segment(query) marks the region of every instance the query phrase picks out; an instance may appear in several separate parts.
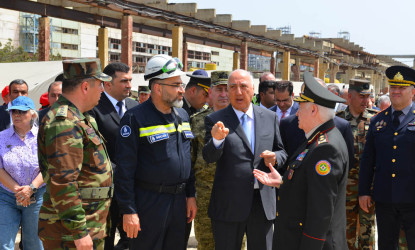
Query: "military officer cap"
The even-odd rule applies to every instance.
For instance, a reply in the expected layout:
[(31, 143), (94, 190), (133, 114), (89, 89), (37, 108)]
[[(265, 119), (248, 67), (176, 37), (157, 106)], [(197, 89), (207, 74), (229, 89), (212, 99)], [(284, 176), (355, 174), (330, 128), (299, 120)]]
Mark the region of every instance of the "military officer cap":
[(314, 78), (310, 72), (304, 72), (304, 82), (300, 96), (295, 98), (295, 101), (300, 102), (310, 102), (326, 107), (331, 108), (335, 108), (336, 103), (342, 103), (347, 102), (343, 99), (334, 94), (324, 87)]
[(101, 71), (100, 60), (95, 58), (82, 58), (84, 59), (66, 60), (63, 61), (63, 79), (70, 80), (82, 79), (89, 78), (95, 78), (102, 81), (111, 81), (112, 77), (109, 76)]
[(225, 85), (227, 85), (229, 76), (231, 72), (229, 71), (215, 71), (211, 73), (212, 86)]
[(387, 68), (385, 73), (388, 78), (389, 85), (394, 86), (408, 86), (415, 85), (415, 70), (411, 68), (404, 66), (390, 66), (392, 67)]
[(141, 93), (151, 94), (149, 93), (151, 92), (148, 86), (139, 86), (138, 88), (138, 92)]
[(208, 73), (204, 70), (200, 69), (195, 71), (191, 74), (185, 74), (190, 77), (189, 85), (191, 83), (195, 83), (199, 86), (203, 88), (206, 92), (209, 90), (211, 83), (211, 79), (208, 75)]
[(352, 89), (356, 91), (360, 94), (364, 95), (371, 94), (370, 87), (370, 81), (369, 81), (362, 79), (351, 79), (349, 83), (349, 89)]

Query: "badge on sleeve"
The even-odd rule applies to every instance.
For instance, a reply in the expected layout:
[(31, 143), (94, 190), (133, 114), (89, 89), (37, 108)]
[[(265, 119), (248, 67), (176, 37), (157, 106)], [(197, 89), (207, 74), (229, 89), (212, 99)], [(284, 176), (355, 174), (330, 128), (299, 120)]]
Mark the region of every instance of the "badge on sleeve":
[(296, 160), (298, 161), (302, 161), (307, 153), (308, 151), (308, 149), (305, 149), (304, 151), (297, 156)]
[(120, 132), (122, 137), (126, 137), (130, 136), (131, 132), (131, 128), (127, 125), (124, 125), (121, 129), (121, 131)]
[(322, 160), (316, 163), (318, 164), (315, 165), (315, 169), (318, 175), (324, 176), (330, 173), (331, 171), (331, 164), (326, 160)]

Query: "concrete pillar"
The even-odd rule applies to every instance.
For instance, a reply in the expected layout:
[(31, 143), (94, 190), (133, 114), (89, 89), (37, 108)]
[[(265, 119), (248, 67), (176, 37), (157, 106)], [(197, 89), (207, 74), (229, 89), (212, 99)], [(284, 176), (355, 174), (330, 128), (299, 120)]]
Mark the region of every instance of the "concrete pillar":
[(295, 61), (295, 65), (292, 66), (291, 69), (293, 73), (293, 79), (291, 80), (296, 81), (300, 81), (300, 67), (301, 63), (300, 58), (296, 58)]
[(239, 63), (240, 65), (239, 58), (240, 60), (239, 53), (240, 52), (235, 51), (233, 54), (233, 66), (232, 70), (240, 69), (239, 68)]
[(272, 55), (270, 62), (270, 71), (275, 77), (275, 66), (276, 60), (274, 56)]
[(101, 68), (104, 69), (107, 65), (109, 60), (108, 45), (108, 29), (104, 27), (100, 27), (98, 31), (98, 53), (101, 64)]
[(248, 69), (248, 43), (246, 41), (242, 41), (241, 44), (240, 49), (241, 47), (240, 62), (240, 68), (246, 70)]
[(125, 63), (126, 64), (131, 68), (132, 68), (132, 43), (133, 25), (133, 21), (132, 16), (128, 15), (124, 15), (122, 18), (121, 23), (121, 62)]
[(183, 67), (183, 71), (186, 72), (188, 71), (188, 46), (187, 42), (184, 42), (183, 45), (183, 61), (182, 59)]
[(172, 56), (175, 57), (179, 58), (182, 62), (183, 60), (183, 27), (181, 26), (177, 26), (177, 25), (173, 27), (172, 32)]
[(348, 67), (348, 69), (346, 71), (344, 82), (345, 84), (349, 84), (350, 79), (353, 79), (356, 75), (356, 70), (351, 67)]
[(319, 65), (319, 74), (318, 78), (323, 79), (321, 80), (325, 81), (325, 74), (329, 67), (329, 63), (324, 62), (322, 58), (318, 59), (320, 60)]
[(315, 58), (314, 65), (314, 77), (319, 77), (320, 60), (318, 57), (316, 60)]
[(42, 17), (40, 18), (39, 19), (39, 41), (38, 45), (39, 61), (49, 61), (50, 47), (50, 22), (48, 17)]
[(290, 79), (290, 59), (291, 59), (290, 55), (290, 51), (284, 51), (283, 54), (283, 71), (282, 80), (286, 80), (289, 81)]
[(331, 83), (335, 83), (336, 76), (338, 71), (339, 71), (339, 66), (334, 64), (331, 64), (329, 76), (330, 76), (330, 78), (329, 82)]

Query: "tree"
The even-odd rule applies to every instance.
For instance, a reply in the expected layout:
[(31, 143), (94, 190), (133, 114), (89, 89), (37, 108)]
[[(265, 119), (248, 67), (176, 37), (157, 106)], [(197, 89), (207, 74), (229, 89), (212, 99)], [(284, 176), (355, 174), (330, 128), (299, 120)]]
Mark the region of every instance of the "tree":
[[(35, 54), (26, 52), (24, 50), (21, 46), (17, 47), (14, 46), (11, 39), (8, 39), (8, 41), (4, 46), (0, 41), (0, 62), (4, 63), (9, 62), (25, 62), (38, 61), (39, 57), (38, 53), (36, 52)], [(50, 54), (50, 59), (51, 61), (62, 60), (62, 56), (60, 54), (54, 55)]]

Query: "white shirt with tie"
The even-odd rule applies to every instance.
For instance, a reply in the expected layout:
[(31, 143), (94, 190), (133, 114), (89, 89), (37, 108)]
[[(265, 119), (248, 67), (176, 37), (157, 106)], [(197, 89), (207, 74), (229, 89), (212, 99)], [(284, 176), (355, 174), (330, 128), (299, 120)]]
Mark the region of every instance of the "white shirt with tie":
[[(104, 92), (105, 94), (108, 98), (114, 107), (118, 114), (120, 113), (119, 111), (119, 107), (117, 106), (118, 100), (117, 100), (111, 96), (105, 91)], [(127, 111), (125, 103), (125, 99), (123, 100), (122, 101), (123, 104), (122, 109), (122, 114), (125, 114), (126, 110)]]

